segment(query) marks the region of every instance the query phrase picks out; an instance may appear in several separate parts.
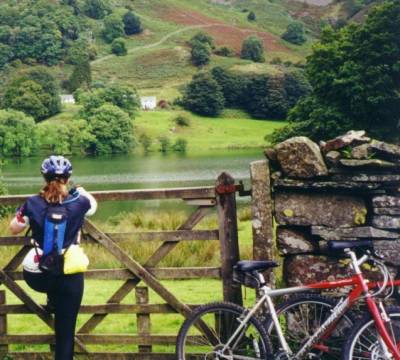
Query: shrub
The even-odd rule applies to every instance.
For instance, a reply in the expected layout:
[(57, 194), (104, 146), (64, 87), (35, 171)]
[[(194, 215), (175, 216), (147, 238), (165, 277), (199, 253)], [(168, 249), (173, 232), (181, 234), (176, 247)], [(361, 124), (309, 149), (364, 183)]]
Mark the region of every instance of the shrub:
[(144, 152), (147, 153), (148, 153), (152, 143), (151, 137), (144, 133), (140, 135), (139, 139), (139, 143), (140, 143), (142, 147)]
[(256, 19), (256, 14), (252, 11), (248, 13), (247, 19), (250, 21), (255, 21)]
[(191, 38), (189, 42), (192, 47), (195, 43), (197, 43), (208, 44), (211, 49), (215, 49), (215, 45), (214, 40), (209, 34), (203, 32), (199, 32)]
[(104, 27), (102, 31), (102, 36), (106, 42), (110, 43), (115, 39), (121, 37), (123, 37), (125, 33), (123, 20), (122, 19), (118, 14), (112, 14), (107, 16), (104, 20)]
[(186, 117), (182, 115), (178, 115), (174, 120), (176, 125), (182, 127), (186, 127), (190, 126), (190, 120), (186, 118)]
[(304, 43), (306, 40), (304, 26), (302, 23), (298, 22), (293, 22), (288, 25), (287, 28), (286, 32), (282, 34), (281, 38), (291, 43), (296, 45), (300, 45)]
[(258, 37), (254, 35), (252, 35), (243, 41), (241, 52), (241, 58), (251, 60), (255, 62), (263, 62), (265, 61), (264, 54), (264, 48), (262, 40)]
[(223, 46), (218, 48), (214, 51), (215, 54), (219, 56), (230, 57), (234, 57), (235, 55), (235, 51), (231, 48), (227, 46)]
[(0, 110), (0, 141), (2, 145), (0, 148), (1, 155), (6, 156), (15, 156), (19, 157), (32, 155), (37, 149), (37, 140), (35, 124), (33, 119), (22, 112), (9, 109), (10, 110)]
[(87, 16), (92, 18), (95, 19), (101, 19), (111, 12), (111, 10), (110, 5), (109, 5), (107, 0), (85, 0), (84, 4), (83, 5), (83, 11)]
[(111, 46), (112, 52), (114, 54), (118, 56), (123, 56), (127, 54), (126, 43), (124, 39), (122, 38), (117, 38), (115, 39), (114, 39)]
[(169, 138), (165, 136), (160, 136), (158, 140), (160, 145), (159, 151), (163, 153), (165, 153), (169, 150), (171, 143), (170, 145), (170, 140)]
[(211, 49), (210, 47), (207, 43), (197, 42), (192, 43), (191, 58), (192, 63), (196, 66), (201, 66), (205, 65), (209, 63), (211, 54)]
[(141, 33), (143, 30), (140, 18), (135, 14), (131, 11), (129, 11), (123, 16), (124, 30), (126, 35), (131, 35)]
[(182, 138), (178, 138), (175, 142), (172, 147), (174, 151), (179, 152), (186, 152), (187, 148), (187, 140)]

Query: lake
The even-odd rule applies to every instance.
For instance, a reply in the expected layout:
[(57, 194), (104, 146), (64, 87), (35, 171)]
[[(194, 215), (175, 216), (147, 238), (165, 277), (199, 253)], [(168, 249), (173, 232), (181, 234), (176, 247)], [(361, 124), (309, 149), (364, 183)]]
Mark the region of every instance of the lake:
[[(215, 178), (223, 171), (228, 171), (237, 181), (242, 180), (249, 187), (249, 162), (265, 158), (261, 149), (247, 149), (245, 150), (227, 150), (209, 151), (196, 154), (191, 153), (187, 154), (168, 153), (170, 154), (152, 153), (145, 155), (124, 155), (101, 157), (70, 157), (74, 169), (73, 182), (82, 185), (88, 190), (138, 189), (149, 188), (180, 187), (210, 185), (214, 184)], [(40, 174), (40, 167), (43, 157), (18, 160), (7, 160), (3, 168), (3, 179), (11, 194), (36, 193), (44, 183)], [(117, 202), (108, 202), (102, 203), (97, 217), (105, 218), (123, 211), (130, 211), (139, 209), (174, 209), (179, 206), (179, 202), (166, 200), (161, 201), (156, 200), (152, 201)]]

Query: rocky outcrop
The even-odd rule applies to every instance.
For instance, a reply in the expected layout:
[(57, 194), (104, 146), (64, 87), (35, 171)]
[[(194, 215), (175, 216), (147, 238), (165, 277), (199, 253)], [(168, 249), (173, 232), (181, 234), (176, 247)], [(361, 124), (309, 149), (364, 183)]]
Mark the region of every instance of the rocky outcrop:
[(319, 148), (317, 144), (305, 137), (294, 137), (279, 144), (275, 147), (277, 159), (284, 174), (293, 178), (311, 178), (313, 177), (327, 175), (328, 171)]

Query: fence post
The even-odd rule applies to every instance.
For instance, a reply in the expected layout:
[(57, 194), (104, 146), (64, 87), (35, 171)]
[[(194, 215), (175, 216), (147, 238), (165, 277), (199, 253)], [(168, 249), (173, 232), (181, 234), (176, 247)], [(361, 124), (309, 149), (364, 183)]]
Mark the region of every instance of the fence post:
[[(272, 203), (270, 177), (269, 163), (268, 160), (254, 161), (250, 165), (252, 196), (252, 219), (253, 241), (253, 258), (256, 260), (274, 260), (275, 247), (274, 240), (274, 234), (272, 208)], [(271, 270), (264, 273), (267, 283), (271, 286), (275, 286), (275, 280), (273, 272)]]
[[(137, 313), (137, 330), (138, 336), (149, 336), (151, 332), (151, 325), (150, 314)], [(135, 290), (136, 304), (148, 304), (149, 300), (148, 287), (136, 287)], [(137, 350), (141, 353), (148, 353), (152, 352), (152, 345), (139, 345)]]
[(239, 253), (238, 232), (236, 202), (236, 191), (235, 182), (233, 178), (230, 174), (223, 172), (218, 177), (216, 181), (216, 191), (217, 209), (219, 228), (219, 237), (221, 252), (221, 272), (223, 283), (223, 290), (224, 300), (240, 304), (242, 304), (241, 286), (232, 281), (233, 266), (240, 260)]
[[(0, 315), (0, 335), (7, 335), (7, 314), (5, 313)], [(7, 344), (3, 344), (1, 345), (0, 346), (0, 357), (2, 358), (9, 353), (9, 348)], [(4, 290), (0, 291), (0, 305), (5, 305), (6, 303), (6, 293)]]

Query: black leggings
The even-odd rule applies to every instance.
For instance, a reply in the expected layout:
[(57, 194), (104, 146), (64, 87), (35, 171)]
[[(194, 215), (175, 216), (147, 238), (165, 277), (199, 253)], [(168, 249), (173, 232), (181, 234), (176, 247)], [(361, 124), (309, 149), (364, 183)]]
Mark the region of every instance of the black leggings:
[(54, 306), (55, 310), (55, 334), (56, 338), (55, 355), (55, 360), (73, 360), (74, 340), (76, 321), (82, 299), (84, 287), (84, 278), (83, 273), (80, 273), (71, 275), (53, 276), (49, 274), (41, 273), (31, 273), (24, 271), (24, 277), (29, 286), (38, 291), (47, 293), (50, 304)]

